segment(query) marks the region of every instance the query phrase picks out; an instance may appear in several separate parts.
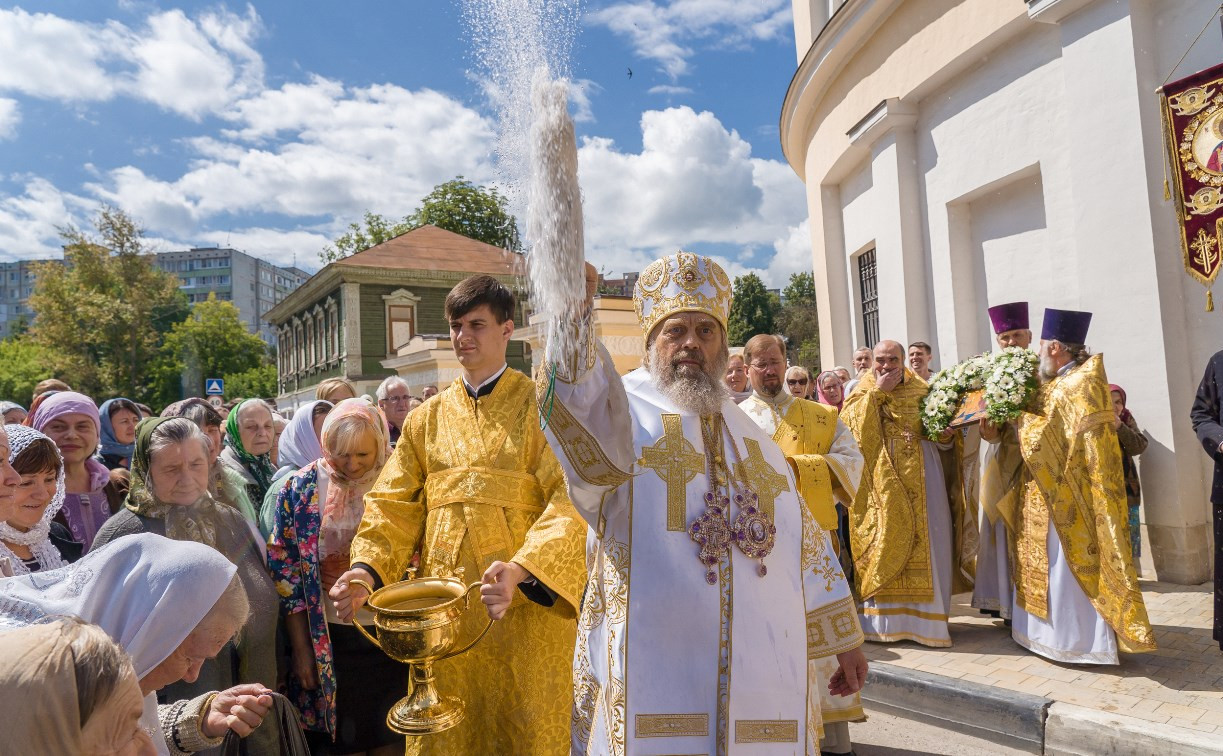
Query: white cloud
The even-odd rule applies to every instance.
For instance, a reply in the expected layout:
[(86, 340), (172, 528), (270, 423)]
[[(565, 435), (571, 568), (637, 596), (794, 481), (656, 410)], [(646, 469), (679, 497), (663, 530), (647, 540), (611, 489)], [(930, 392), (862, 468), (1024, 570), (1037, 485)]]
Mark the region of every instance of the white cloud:
[(70, 225), (82, 227), (97, 207), (95, 201), (60, 191), (52, 183), (41, 177), (25, 177), (24, 189), (21, 195), (0, 196), (0, 254), (11, 259), (51, 257), (61, 252), (62, 243), (58, 229)]
[(0, 140), (10, 139), (16, 136), (17, 131), (17, 127), (20, 122), (21, 116), (19, 104), (16, 100), (5, 98), (0, 98)]
[(610, 139), (586, 138), (579, 150), (579, 171), (584, 194), (587, 253), (594, 263), (616, 273), (639, 269), (659, 255), (700, 244), (739, 246), (742, 254), (726, 259), (728, 271), (737, 274), (750, 269), (763, 273), (774, 286), (788, 279), (787, 265), (765, 271), (749, 261), (756, 249), (773, 245), (807, 218), (803, 186), (783, 162), (752, 158), (750, 145), (733, 130), (729, 131), (713, 114), (682, 107), (646, 112), (641, 118), (643, 150), (637, 154), (620, 151)]
[[(435, 185), (460, 175), (482, 184), (492, 179), (493, 126), (487, 119), (449, 96), (429, 89), (413, 91), (387, 84), (353, 88), (317, 76), (305, 84), (290, 84), (243, 99), (222, 115), (234, 126), (217, 134), (183, 141), (194, 154), (188, 169), (176, 178), (159, 178), (131, 165), (109, 170), (85, 187), (92, 195), (130, 211), (156, 233), (174, 239), (238, 221), (245, 225), (251, 215), (273, 215), (291, 219), (283, 225), (289, 232), (301, 231), (300, 223), (313, 224), (307, 238), (317, 241), (313, 254), (342, 227), (368, 209), (396, 217), (409, 213)], [(276, 259), (291, 255), (296, 242), (287, 238)], [(259, 238), (263, 247), (270, 247), (270, 231)]]
[(688, 87), (669, 85), (658, 85), (648, 89), (648, 94), (653, 94), (673, 96), (676, 95), (689, 94), (694, 93), (692, 89)]
[(801, 272), (813, 272), (812, 244), (809, 219), (805, 219), (800, 223), (787, 229), (785, 235), (775, 241), (773, 246), (775, 253), (768, 266), (765, 277), (774, 286), (784, 286), (789, 280), (791, 274)]
[(219, 110), (261, 86), (264, 64), (251, 44), (261, 32), (260, 20), (252, 7), (242, 16), (223, 10), (210, 11), (190, 19), (180, 9), (150, 14), (142, 27), (134, 29), (116, 21), (94, 24), (69, 20), (47, 13), (30, 13), (20, 8), (0, 11), (0, 91), (18, 92), (29, 96), (73, 102), (105, 101), (121, 95), (149, 102), (195, 120)]
[(789, 31), (792, 17), (790, 0), (635, 0), (615, 3), (587, 14), (589, 23), (605, 26), (615, 34), (627, 38), (638, 55), (657, 62), (661, 70), (674, 81), (690, 72), (690, 59), (695, 53), (694, 45), (699, 42), (719, 47), (741, 47), (754, 41), (780, 38)]

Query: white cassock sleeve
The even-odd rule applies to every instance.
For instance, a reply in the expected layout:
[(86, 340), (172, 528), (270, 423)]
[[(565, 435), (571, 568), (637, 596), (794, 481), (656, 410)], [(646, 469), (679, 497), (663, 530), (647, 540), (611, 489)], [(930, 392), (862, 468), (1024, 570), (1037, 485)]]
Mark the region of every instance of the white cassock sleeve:
[(828, 532), (821, 528), (804, 502), (800, 505), (803, 532), (802, 559), (804, 600), (807, 613), (807, 656), (811, 660), (845, 652), (862, 645), (864, 638), (858, 619), (856, 605), (830, 542)]
[(604, 508), (618, 506), (624, 498), (609, 495), (630, 479), (634, 455), (632, 421), (626, 392), (610, 356), (594, 336), (592, 324), (588, 318), (575, 324), (551, 323), (550, 329), (571, 328), (576, 330), (574, 354), (554, 354), (551, 345), (558, 341), (550, 336), (548, 357), (537, 383), (541, 411), (546, 419), (545, 435), (564, 470), (572, 503), (592, 528), (601, 533), (603, 524), (613, 513)]
[(864, 459), (856, 440), (845, 424), (838, 419), (835, 433), (830, 449), (824, 456), (826, 462), (835, 477), (834, 495), (839, 503), (847, 507), (851, 505), (856, 495), (863, 469)]

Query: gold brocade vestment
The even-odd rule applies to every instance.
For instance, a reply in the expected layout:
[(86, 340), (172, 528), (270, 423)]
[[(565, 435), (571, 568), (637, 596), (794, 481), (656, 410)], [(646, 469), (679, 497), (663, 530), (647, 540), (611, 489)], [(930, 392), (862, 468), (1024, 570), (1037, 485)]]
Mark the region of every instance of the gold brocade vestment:
[(1008, 523), (1014, 522), (1015, 550), (1013, 568), (1017, 603), (1032, 615), (1048, 621), (1049, 561), (1046, 542), (1051, 517), (1070, 570), (1098, 613), (1117, 634), (1120, 650), (1134, 652), (1155, 650), (1156, 644), (1138, 584), (1127, 530), (1128, 514), (1119, 446), (1113, 425), (1114, 415), (1102, 358), (1095, 354), (1081, 366), (1045, 384), (1038, 395), (1039, 413), (1024, 413), (1019, 420), (1019, 443), (1025, 466), (1022, 482), (1022, 501), (1016, 512), (999, 511)]
[[(920, 403), (928, 390), (928, 384), (906, 368), (904, 380), (889, 393), (877, 388), (874, 372), (868, 372), (843, 404), (841, 419), (857, 437), (865, 462), (861, 482), (850, 510), (851, 543), (859, 601), (869, 598), (900, 602), (929, 602), (934, 596), (925, 489), (925, 467), (921, 445), (923, 430), (920, 419)], [(961, 462), (960, 439), (958, 433), (950, 449), (941, 452), (953, 530), (953, 593), (972, 588), (978, 533), (975, 506), (966, 507)]]
[[(475, 401), (466, 392), (461, 379), (409, 414), (394, 454), (365, 500), (365, 515), (353, 543), (351, 561), (369, 564), (387, 584), (401, 579), (415, 551), (421, 551), (421, 576), (450, 576), (461, 567), (465, 582), (476, 581), (493, 561), (516, 561), (558, 596), (552, 608), (536, 604), (517, 592), (508, 612), (471, 651), (434, 664), (439, 687), (467, 702), (467, 716), (456, 728), (437, 734), (408, 738), (408, 754), (563, 754), (569, 752), (573, 656), (577, 610), (585, 583), (585, 522), (578, 517), (567, 495), (563, 474), (538, 425), (533, 382), (520, 372), (507, 368), (491, 393)], [(487, 619), (481, 605), (475, 601), (460, 626), (460, 637), (471, 638)]]

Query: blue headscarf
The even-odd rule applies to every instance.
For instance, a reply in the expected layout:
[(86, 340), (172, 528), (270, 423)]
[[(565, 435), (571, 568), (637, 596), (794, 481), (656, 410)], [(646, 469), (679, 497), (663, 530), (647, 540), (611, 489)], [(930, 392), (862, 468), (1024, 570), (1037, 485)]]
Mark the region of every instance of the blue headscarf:
[(130, 461), (134, 453), (135, 442), (126, 444), (119, 442), (115, 435), (111, 421), (111, 412), (113, 405), (117, 402), (122, 402), (128, 405), (121, 408), (130, 410), (135, 408), (135, 403), (128, 399), (121, 398), (106, 400), (99, 409), (100, 421), (100, 454), (106, 454), (117, 455)]

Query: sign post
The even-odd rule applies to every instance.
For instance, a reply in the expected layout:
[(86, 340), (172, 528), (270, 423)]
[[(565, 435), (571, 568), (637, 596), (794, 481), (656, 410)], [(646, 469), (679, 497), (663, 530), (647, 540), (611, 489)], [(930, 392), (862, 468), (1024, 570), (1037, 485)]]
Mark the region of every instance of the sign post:
[(205, 393), (209, 396), (224, 396), (224, 380), (220, 378), (210, 378), (205, 381)]

